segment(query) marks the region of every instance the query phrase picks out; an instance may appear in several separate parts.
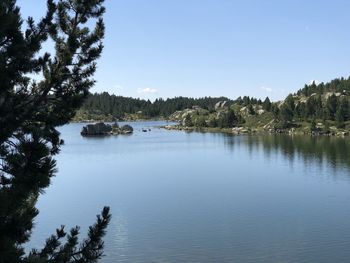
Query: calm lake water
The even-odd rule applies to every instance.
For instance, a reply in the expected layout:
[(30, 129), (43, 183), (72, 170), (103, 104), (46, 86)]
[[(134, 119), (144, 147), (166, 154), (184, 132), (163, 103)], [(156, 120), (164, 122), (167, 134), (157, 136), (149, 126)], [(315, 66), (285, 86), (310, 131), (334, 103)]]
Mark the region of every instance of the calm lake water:
[[(38, 202), (40, 213), (37, 218), (31, 246), (40, 248), (48, 236), (63, 223), (69, 228), (80, 224), (84, 237), (87, 227), (91, 224), (104, 205), (110, 206), (113, 217), (105, 240), (105, 256), (101, 262), (315, 262), (350, 262), (350, 140), (346, 138), (319, 138), (277, 135), (263, 136), (232, 136), (221, 134), (199, 133), (188, 133), (180, 131), (168, 131), (156, 128), (162, 122), (138, 122), (130, 124), (136, 129), (133, 135), (101, 138), (84, 138), (80, 136), (81, 124), (71, 124), (60, 128), (66, 144), (57, 158), (59, 171), (52, 184)], [(150, 132), (141, 132), (142, 127), (152, 128)]]

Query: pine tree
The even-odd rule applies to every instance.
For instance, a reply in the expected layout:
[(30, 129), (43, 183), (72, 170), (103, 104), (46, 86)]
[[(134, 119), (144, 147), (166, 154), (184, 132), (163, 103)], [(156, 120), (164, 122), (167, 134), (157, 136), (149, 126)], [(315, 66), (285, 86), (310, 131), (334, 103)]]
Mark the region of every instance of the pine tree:
[(344, 98), (337, 106), (336, 115), (335, 113), (336, 126), (339, 128), (343, 128), (344, 126), (344, 122), (346, 118), (347, 110), (348, 112), (347, 106), (347, 102)]
[(192, 119), (190, 115), (191, 114), (187, 114), (184, 121), (184, 125), (187, 127), (192, 127), (193, 125)]
[(327, 99), (326, 105), (327, 113), (327, 118), (331, 120), (334, 120), (337, 109), (338, 100), (334, 93)]
[(248, 113), (251, 115), (255, 115), (255, 111), (251, 103), (250, 105), (249, 103), (248, 108)]
[(330, 126), (328, 121), (324, 121), (324, 131), (327, 135), (330, 131)]
[(313, 118), (310, 125), (310, 130), (312, 131), (316, 131), (317, 129), (316, 122), (315, 118)]
[(263, 109), (267, 111), (270, 111), (271, 109), (271, 102), (269, 98), (270, 97), (266, 97), (266, 98), (262, 104), (263, 105)]
[[(79, 245), (77, 239), (79, 228), (73, 228), (68, 235), (63, 228), (58, 229), (56, 234), (48, 239), (43, 249), (31, 251), (29, 255), (25, 255), (23, 246), (30, 238), (34, 219), (38, 213), (35, 205), (38, 197), (50, 183), (51, 177), (55, 175), (56, 167), (54, 156), (59, 153), (60, 147), (63, 143), (56, 128), (67, 123), (73, 116), (94, 83), (92, 77), (96, 68), (96, 62), (102, 51), (102, 39), (104, 35), (104, 27), (102, 16), (105, 10), (102, 0), (58, 0), (56, 4), (51, 0), (47, 1), (47, 14), (37, 23), (30, 17), (27, 21), (27, 29), (22, 33), (22, 19), (15, 0), (1, 0), (0, 5), (0, 168), (0, 263), (27, 262), (95, 262), (102, 256), (103, 244), (102, 238), (110, 219), (109, 208), (104, 208), (95, 225), (90, 228), (87, 239)], [(49, 38), (55, 45), (55, 51), (52, 55), (42, 51), (42, 46)], [(40, 80), (31, 79), (29, 73), (41, 76)], [(95, 28), (90, 29), (87, 25), (96, 20)], [(61, 241), (66, 237), (66, 242)]]
[(196, 118), (195, 122), (195, 126), (198, 127), (205, 127), (207, 126), (204, 116), (200, 116)]
[(343, 111), (339, 108), (336, 112), (335, 121), (336, 119), (336, 124), (337, 128), (343, 128), (344, 126), (344, 118), (342, 112)]

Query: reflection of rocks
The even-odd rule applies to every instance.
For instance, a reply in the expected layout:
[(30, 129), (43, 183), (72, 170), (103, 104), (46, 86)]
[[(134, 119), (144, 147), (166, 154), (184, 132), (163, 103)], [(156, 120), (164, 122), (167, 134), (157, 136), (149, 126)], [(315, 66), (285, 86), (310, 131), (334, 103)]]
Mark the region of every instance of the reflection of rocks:
[(133, 132), (133, 128), (129, 125), (125, 125), (121, 127), (119, 127), (117, 123), (116, 123), (112, 125), (103, 123), (104, 122), (100, 122), (98, 123), (92, 124), (88, 124), (82, 128), (81, 135), (84, 136), (102, 136), (111, 135), (126, 134), (130, 134)]

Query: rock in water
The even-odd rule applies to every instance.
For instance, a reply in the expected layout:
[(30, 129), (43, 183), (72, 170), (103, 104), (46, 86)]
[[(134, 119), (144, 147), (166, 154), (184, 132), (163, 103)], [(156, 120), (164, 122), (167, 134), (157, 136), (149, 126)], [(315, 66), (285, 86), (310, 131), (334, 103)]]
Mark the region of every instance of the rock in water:
[(133, 128), (129, 125), (123, 125), (120, 129), (121, 133), (124, 134), (129, 134), (133, 132)]
[(103, 123), (104, 122), (98, 122), (100, 123), (90, 124), (89, 124), (83, 127), (81, 133), (82, 136), (94, 136), (103, 135), (107, 135), (111, 133), (112, 129), (111, 125)]
[(129, 125), (125, 125), (121, 127), (119, 127), (117, 123), (113, 124), (112, 126), (108, 124), (102, 123), (104, 122), (100, 122), (98, 123), (92, 124), (88, 124), (82, 128), (81, 135), (84, 136), (100, 136), (124, 134), (130, 134), (133, 132), (133, 128)]

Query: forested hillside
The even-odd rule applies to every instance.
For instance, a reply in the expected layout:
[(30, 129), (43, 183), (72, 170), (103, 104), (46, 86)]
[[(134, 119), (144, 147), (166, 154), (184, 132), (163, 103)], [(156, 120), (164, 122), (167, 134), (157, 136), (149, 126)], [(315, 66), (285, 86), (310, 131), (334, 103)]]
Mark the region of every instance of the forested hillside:
[(284, 101), (272, 102), (267, 97), (263, 102), (248, 97), (238, 98), (231, 106), (218, 107), (214, 113), (201, 109), (187, 109), (181, 112), (177, 112), (171, 116), (172, 119), (177, 120), (181, 123), (181, 127), (230, 129), (247, 132), (252, 131), (289, 132), (298, 132), (318, 134), (348, 134), (350, 130), (350, 79), (341, 78), (333, 80), (328, 83), (323, 83), (317, 84), (314, 82), (293, 94), (288, 95)]
[(99, 93), (92, 94), (88, 97), (84, 104), (77, 114), (76, 119), (83, 119), (87, 120), (92, 119), (110, 119), (141, 118), (152, 118), (167, 117), (176, 111), (197, 106), (213, 111), (216, 102), (225, 100), (232, 104), (233, 101), (225, 97), (212, 98), (212, 97), (197, 98), (177, 97), (169, 99), (156, 99), (153, 103), (149, 100), (112, 95), (106, 92), (98, 94)]
[(243, 127), (251, 129), (276, 130), (280, 131), (294, 129), (322, 132), (327, 133), (333, 129), (349, 130), (350, 122), (350, 78), (339, 78), (326, 83), (313, 83), (306, 85), (296, 93), (288, 95), (285, 100), (272, 103), (268, 97), (262, 100), (245, 96), (234, 100), (223, 97), (214, 98), (210, 97), (194, 98), (178, 97), (164, 100), (160, 98), (154, 101), (111, 95), (107, 93), (95, 94), (90, 95), (76, 116), (75, 120), (101, 120), (130, 119), (166, 118), (178, 121), (184, 126), (188, 127), (213, 128), (224, 128)]
[(335, 79), (327, 83), (321, 83), (317, 85), (314, 81), (311, 85), (306, 85), (303, 89), (299, 90), (296, 94), (290, 95), (286, 98), (279, 108), (279, 114), (280, 118), (286, 125), (294, 120), (314, 122), (316, 120), (322, 120), (323, 122), (330, 121), (334, 121), (336, 126), (340, 128), (344, 127), (345, 123), (350, 120), (350, 109), (349, 104), (350, 100), (350, 79), (338, 78), (340, 79)]

